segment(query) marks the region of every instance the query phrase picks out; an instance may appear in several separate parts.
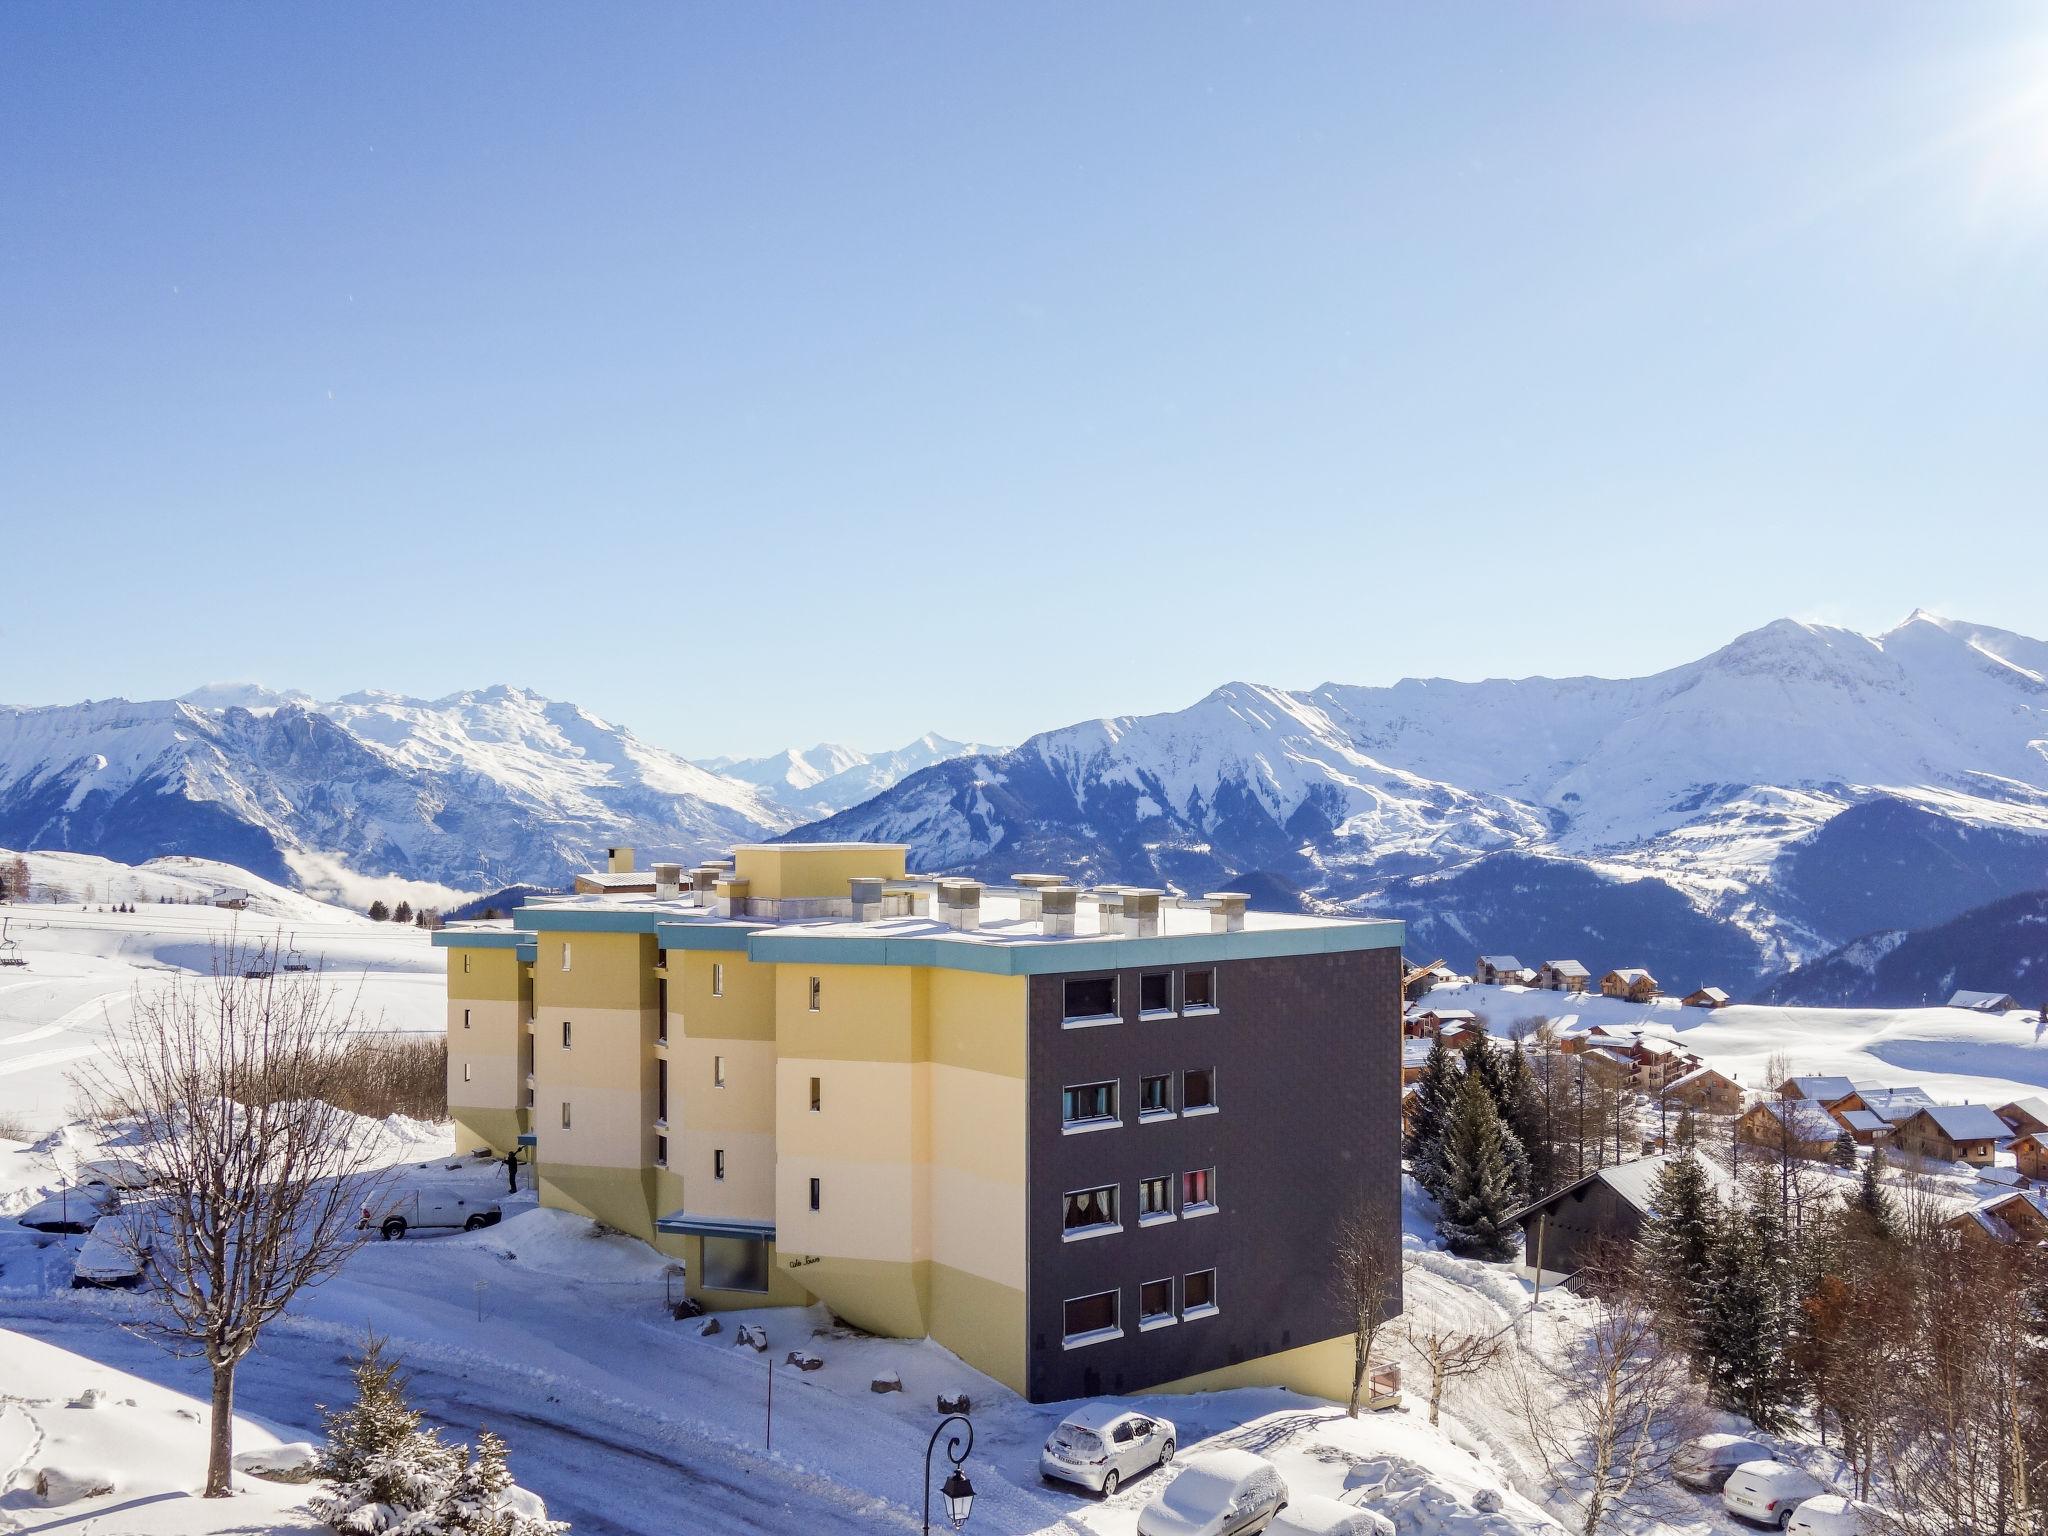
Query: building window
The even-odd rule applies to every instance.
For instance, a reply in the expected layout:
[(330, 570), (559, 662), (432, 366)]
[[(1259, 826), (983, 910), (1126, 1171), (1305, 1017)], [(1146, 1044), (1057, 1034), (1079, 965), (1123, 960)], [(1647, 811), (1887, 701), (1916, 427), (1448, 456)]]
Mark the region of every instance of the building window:
[(656, 1063), (657, 1073), (657, 1120), (666, 1122), (668, 1115), (668, 1060), (659, 1058)]
[(1115, 1289), (1091, 1295), (1065, 1300), (1063, 1310), (1064, 1345), (1069, 1349), (1122, 1336), (1119, 1321), (1120, 1292)]
[(822, 1103), (822, 1079), (817, 1076), (812, 1076), (809, 1080), (809, 1107), (811, 1112), (816, 1113), (821, 1111)]
[(467, 1082), (471, 1081), (471, 1063), (465, 1062), (463, 1066), (463, 1081)]
[(566, 1051), (569, 1047), (569, 1021), (565, 1018), (562, 1022), (562, 1049)]
[(1063, 1018), (1068, 1022), (1113, 1019), (1117, 1016), (1117, 978), (1113, 975), (1096, 977), (1072, 977), (1065, 980)]
[(1216, 1210), (1214, 1168), (1186, 1171), (1182, 1177), (1181, 1215), (1205, 1214)]
[(1140, 1118), (1145, 1119), (1173, 1115), (1171, 1087), (1171, 1079), (1169, 1075), (1158, 1075), (1141, 1078)]
[(526, 1088), (525, 1101), (526, 1107), (530, 1109), (534, 1107), (536, 1103), (536, 1090), (530, 1085)]
[(1140, 975), (1140, 1016), (1171, 1013), (1173, 1009), (1173, 977), (1171, 972), (1159, 972)]
[(1210, 1269), (1185, 1275), (1182, 1282), (1182, 1318), (1190, 1318), (1211, 1315), (1217, 1311), (1216, 1292), (1216, 1270)]
[(569, 941), (563, 941), (561, 948), (561, 970), (565, 972), (571, 970), (571, 946)]
[(569, 1101), (563, 1101), (561, 1105), (561, 1126), (564, 1130), (571, 1128), (571, 1105)]
[(664, 1135), (657, 1135), (655, 1141), (655, 1162), (657, 1166), (666, 1167), (668, 1159), (668, 1138)]
[(1188, 1069), (1182, 1073), (1182, 1108), (1185, 1113), (1192, 1114), (1217, 1109), (1213, 1069)]
[(768, 1245), (765, 1238), (721, 1237), (706, 1236), (702, 1241), (703, 1285), (705, 1289), (764, 1293), (769, 1290)]
[(819, 1178), (813, 1177), (808, 1180), (808, 1197), (809, 1209), (814, 1212), (821, 1210), (821, 1182)]
[(1117, 1186), (1111, 1185), (1066, 1193), (1063, 1206), (1063, 1232), (1067, 1235), (1089, 1235), (1120, 1230), (1117, 1215)]
[(722, 1181), (725, 1177), (726, 1165), (725, 1151), (721, 1149), (714, 1149), (713, 1158), (713, 1174), (714, 1180)]
[(466, 1031), (471, 1028), (471, 1009), (465, 1008), (463, 1014), (463, 1027)]
[(1216, 1006), (1215, 973), (1212, 969), (1186, 970), (1182, 974), (1182, 1011), (1213, 1010)]
[(715, 1088), (723, 1088), (726, 1084), (725, 1058), (721, 1055), (714, 1055), (713, 1062), (713, 1084)]
[(1174, 1309), (1175, 1281), (1170, 1277), (1143, 1283), (1140, 1288), (1139, 1324), (1142, 1329), (1170, 1324), (1176, 1320)]
[(814, 975), (809, 978), (808, 989), (808, 1011), (815, 1013), (821, 1011), (821, 978)]
[(657, 1002), (656, 1037), (657, 1043), (665, 1043), (668, 1038), (668, 989), (666, 979), (657, 979)]
[(462, 958), (463, 970), (464, 974), (469, 974), (471, 970), (471, 956), (465, 953)]
[(1063, 1123), (1068, 1127), (1094, 1124), (1108, 1124), (1117, 1122), (1117, 1082), (1113, 1080), (1067, 1087), (1063, 1091)]
[(1161, 1176), (1138, 1181), (1140, 1225), (1150, 1221), (1173, 1219), (1170, 1176)]
[(723, 962), (713, 962), (711, 966), (711, 996), (716, 997), (723, 997)]

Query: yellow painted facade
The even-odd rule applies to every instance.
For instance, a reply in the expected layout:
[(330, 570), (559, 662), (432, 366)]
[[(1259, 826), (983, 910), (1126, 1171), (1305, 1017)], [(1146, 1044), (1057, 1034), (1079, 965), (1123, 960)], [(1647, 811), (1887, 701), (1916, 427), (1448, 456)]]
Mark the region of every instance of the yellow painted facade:
[(761, 845), (735, 849), (735, 877), (748, 881), (748, 895), (753, 898), (780, 899), (846, 897), (849, 893), (849, 882), (856, 877), (880, 877), (900, 880), (906, 875), (907, 845), (850, 843)]

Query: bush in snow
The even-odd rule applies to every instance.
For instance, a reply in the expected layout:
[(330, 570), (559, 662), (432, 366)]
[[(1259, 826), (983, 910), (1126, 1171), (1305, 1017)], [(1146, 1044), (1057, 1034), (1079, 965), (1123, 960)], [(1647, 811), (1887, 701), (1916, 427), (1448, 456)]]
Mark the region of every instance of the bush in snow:
[(501, 1439), (480, 1430), (474, 1457), (465, 1446), (447, 1444), (406, 1401), (404, 1381), (395, 1362), (383, 1358), (383, 1341), (372, 1337), (354, 1367), (357, 1401), (343, 1411), (323, 1410), (327, 1444), (319, 1458), (318, 1475), (330, 1487), (331, 1495), (311, 1501), (312, 1513), (337, 1531), (364, 1536), (561, 1536), (569, 1527), (534, 1511), (535, 1500), (517, 1498)]

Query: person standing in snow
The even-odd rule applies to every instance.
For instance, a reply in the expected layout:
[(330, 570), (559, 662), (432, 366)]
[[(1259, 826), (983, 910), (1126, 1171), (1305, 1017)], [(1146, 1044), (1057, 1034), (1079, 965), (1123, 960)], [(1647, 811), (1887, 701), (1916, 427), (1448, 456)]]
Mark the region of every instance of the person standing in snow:
[(515, 1144), (503, 1159), (508, 1177), (508, 1193), (517, 1194), (518, 1187), (519, 1147)]

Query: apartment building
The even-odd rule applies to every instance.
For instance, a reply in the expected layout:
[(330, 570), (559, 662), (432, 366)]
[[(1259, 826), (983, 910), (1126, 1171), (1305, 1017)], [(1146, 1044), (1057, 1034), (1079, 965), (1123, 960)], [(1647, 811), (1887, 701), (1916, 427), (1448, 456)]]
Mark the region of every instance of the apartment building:
[(638, 877), (627, 849), (576, 894), (529, 904), (506, 923), (450, 926), (434, 938), (449, 953), (449, 1100), (463, 1147), (530, 1147), (541, 1199), (641, 1236), (684, 1262), (689, 1292), (712, 1308), (822, 1301), (846, 1321), (882, 1335), (929, 1336), (1036, 1402), (1107, 1392), (1273, 1383), (1336, 1396), (1348, 1387), (1349, 1340), (1329, 1279), (1335, 1228), (1355, 1208), (1398, 1250), (1402, 925), (1253, 911), (1235, 892), (1184, 899), (1146, 888), (1079, 888), (1055, 875), (1017, 875), (1010, 886), (906, 876), (902, 844), (767, 844), (688, 871), (662, 863)]

